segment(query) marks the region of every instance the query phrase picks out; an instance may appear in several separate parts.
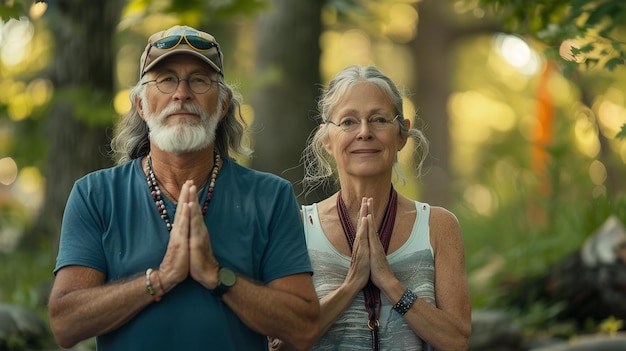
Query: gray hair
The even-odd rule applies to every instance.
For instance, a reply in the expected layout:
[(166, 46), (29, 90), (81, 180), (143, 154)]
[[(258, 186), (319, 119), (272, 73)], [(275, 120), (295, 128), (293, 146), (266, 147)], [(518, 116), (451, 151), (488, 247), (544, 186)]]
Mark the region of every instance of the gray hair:
[[(387, 97), (394, 107), (398, 117), (400, 128), (400, 137), (409, 138), (414, 140), (415, 168), (417, 176), (421, 176), (422, 166), (429, 150), (429, 144), (422, 131), (416, 128), (407, 128), (404, 122), (405, 118), (403, 114), (403, 96), (394, 82), (377, 68), (373, 66), (362, 66), (354, 65), (345, 68), (336, 74), (326, 89), (322, 89), (317, 105), (320, 123), (324, 123), (329, 120), (333, 111), (337, 104), (352, 87), (361, 82), (368, 82), (378, 87), (383, 94)], [(324, 147), (323, 142), (328, 136), (328, 124), (313, 130), (308, 139), (306, 147), (302, 154), (302, 162), (304, 166), (304, 177), (301, 183), (307, 194), (320, 186), (327, 185), (332, 179), (337, 181), (337, 177), (332, 177), (335, 170), (335, 161)], [(400, 181), (406, 181), (398, 166), (396, 158), (393, 168)]]
[[(135, 102), (136, 98), (145, 96), (145, 86), (141, 80), (130, 91), (131, 110), (120, 119), (116, 125), (111, 143), (111, 156), (118, 165), (149, 154), (150, 148), (147, 125), (138, 112)], [(227, 113), (218, 125), (215, 137), (215, 149), (224, 157), (229, 157), (231, 151), (246, 156), (252, 155), (252, 151), (244, 145), (244, 141), (247, 125), (241, 114), (241, 96), (230, 86), (225, 83), (221, 74), (218, 78), (219, 95), (218, 100), (218, 109), (228, 100), (229, 92), (231, 96)]]

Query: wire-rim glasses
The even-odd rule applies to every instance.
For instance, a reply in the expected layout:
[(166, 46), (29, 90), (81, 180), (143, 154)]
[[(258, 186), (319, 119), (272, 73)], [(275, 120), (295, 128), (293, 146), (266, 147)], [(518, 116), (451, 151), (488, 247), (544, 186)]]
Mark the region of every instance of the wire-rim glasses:
[[(329, 123), (336, 126), (340, 128), (347, 133), (352, 133), (356, 131), (361, 127), (362, 119), (354, 117), (343, 117), (339, 122), (335, 122), (329, 119), (324, 122)], [(367, 119), (367, 123), (370, 129), (376, 131), (380, 131), (388, 129), (400, 116), (399, 114), (392, 119), (387, 119), (381, 115), (376, 115), (371, 117)]]
[(209, 91), (218, 81), (211, 79), (208, 75), (202, 74), (193, 74), (186, 78), (181, 78), (169, 73), (157, 75), (156, 79), (143, 82), (142, 85), (150, 83), (155, 83), (158, 90), (165, 94), (170, 94), (176, 91), (181, 81), (186, 81), (192, 92), (198, 94), (203, 94)]

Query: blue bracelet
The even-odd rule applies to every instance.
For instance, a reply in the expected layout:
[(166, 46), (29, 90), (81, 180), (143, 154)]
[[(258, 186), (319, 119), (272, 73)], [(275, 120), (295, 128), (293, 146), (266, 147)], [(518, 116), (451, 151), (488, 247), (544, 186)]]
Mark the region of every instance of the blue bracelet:
[(400, 315), (404, 315), (411, 307), (414, 304), (418, 297), (413, 291), (408, 288), (406, 290), (400, 299), (393, 307), (393, 309), (397, 311)]

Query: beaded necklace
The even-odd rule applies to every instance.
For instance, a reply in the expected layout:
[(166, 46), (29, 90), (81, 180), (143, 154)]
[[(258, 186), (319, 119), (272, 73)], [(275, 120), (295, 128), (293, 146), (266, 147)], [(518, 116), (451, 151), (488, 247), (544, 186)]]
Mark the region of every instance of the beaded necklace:
[[(165, 223), (168, 231), (172, 230), (172, 224), (170, 220), (161, 194), (161, 191), (155, 176), (152, 165), (151, 155), (147, 154), (147, 164), (146, 171), (147, 175), (146, 180), (158, 211)], [(205, 215), (208, 209), (208, 206), (212, 198), (216, 179), (220, 169), (220, 164), (221, 158), (219, 154), (216, 150), (214, 153), (214, 164), (210, 176), (207, 192), (204, 203), (202, 207), (202, 214)]]

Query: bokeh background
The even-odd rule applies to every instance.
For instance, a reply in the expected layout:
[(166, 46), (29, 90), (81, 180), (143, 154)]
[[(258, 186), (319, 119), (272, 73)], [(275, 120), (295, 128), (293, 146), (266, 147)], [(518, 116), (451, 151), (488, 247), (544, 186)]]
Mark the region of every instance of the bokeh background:
[(0, 302), (25, 306), (47, 320), (45, 303), (52, 276), (62, 212), (73, 181), (88, 172), (113, 165), (107, 150), (113, 122), (129, 109), (128, 90), (138, 81), (139, 57), (150, 34), (177, 24), (187, 24), (214, 34), (225, 53), (225, 79), (243, 93), (243, 113), (251, 127), (249, 142), (255, 151), (253, 158), (237, 158), (244, 165), (283, 176), (293, 182), (300, 203), (311, 203), (334, 191), (331, 187), (306, 195), (301, 190), (300, 155), (307, 138), (318, 122), (315, 109), (318, 92), (337, 71), (350, 64), (376, 65), (406, 91), (405, 116), (413, 116), (413, 124), (423, 129), (432, 147), (421, 177), (414, 174), (414, 156), (408, 146), (398, 156), (407, 180), (396, 182), (398, 190), (408, 196), (453, 210), (462, 225), (473, 310), (502, 309), (511, 315), (529, 337), (541, 333), (572, 335), (621, 330), (624, 323), (610, 312), (576, 321), (560, 317), (566, 305), (541, 298), (546, 274), (574, 253), (610, 217), (626, 222), (626, 73), (622, 43), (626, 38), (626, 6), (619, 0), (607, 1), (349, 0), (248, 0), (194, 1), (170, 0), (44, 1), (0, 1)]

